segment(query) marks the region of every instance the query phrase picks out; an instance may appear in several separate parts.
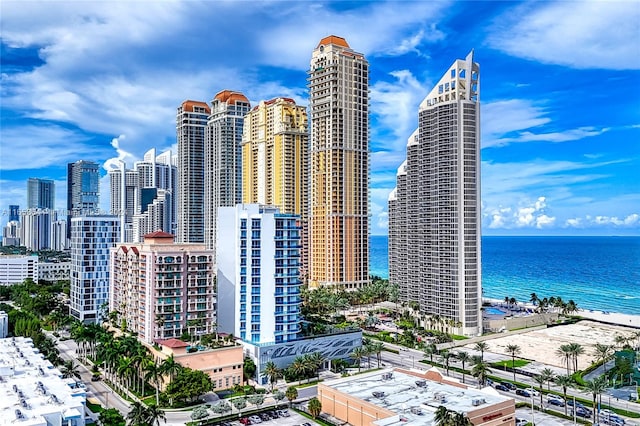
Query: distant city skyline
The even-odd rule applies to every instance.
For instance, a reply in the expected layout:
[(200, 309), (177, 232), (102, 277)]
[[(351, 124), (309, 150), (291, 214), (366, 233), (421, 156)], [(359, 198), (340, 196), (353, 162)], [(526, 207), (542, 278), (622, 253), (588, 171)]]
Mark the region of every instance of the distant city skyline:
[[(406, 2), (332, 2), (309, 5), (301, 2), (246, 3), (103, 3), (15, 2), (3, 2), (2, 58), (3, 84), (1, 110), (0, 209), (7, 212), (10, 205), (27, 206), (27, 178), (34, 177), (56, 181), (56, 209), (66, 210), (66, 164), (84, 159), (101, 163), (101, 210), (109, 211), (108, 181), (104, 164), (119, 158), (131, 164), (151, 148), (176, 150), (175, 109), (185, 99), (209, 100), (224, 88), (243, 92), (253, 104), (277, 97), (290, 97), (299, 105), (308, 105), (307, 75), (310, 53), (320, 39), (333, 33), (345, 38), (370, 61), (371, 235), (386, 235), (388, 219), (386, 201), (395, 184), (395, 174), (404, 157), (407, 138), (417, 126), (417, 107), (453, 57), (460, 57), (473, 48), (483, 74), (482, 132), (482, 222), (484, 235), (638, 235), (640, 231), (640, 186), (636, 171), (640, 167), (639, 42), (637, 38), (640, 10), (635, 2)], [(137, 28), (133, 36), (120, 29)], [(0, 218), (1, 226), (8, 221), (8, 213)]]

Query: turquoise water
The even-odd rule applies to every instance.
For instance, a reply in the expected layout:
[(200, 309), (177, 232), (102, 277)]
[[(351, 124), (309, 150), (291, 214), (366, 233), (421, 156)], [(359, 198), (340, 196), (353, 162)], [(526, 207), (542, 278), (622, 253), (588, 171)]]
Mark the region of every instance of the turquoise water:
[(486, 314), (493, 315), (502, 315), (506, 313), (506, 311), (493, 307), (485, 307), (484, 309)]
[[(540, 297), (560, 296), (565, 300), (573, 299), (581, 308), (635, 314), (640, 314), (640, 237), (482, 237), (482, 248), (483, 296), (503, 300), (505, 296), (514, 297), (519, 301), (529, 301), (531, 293), (535, 292)], [(387, 236), (372, 236), (370, 240), (370, 273), (388, 279)]]

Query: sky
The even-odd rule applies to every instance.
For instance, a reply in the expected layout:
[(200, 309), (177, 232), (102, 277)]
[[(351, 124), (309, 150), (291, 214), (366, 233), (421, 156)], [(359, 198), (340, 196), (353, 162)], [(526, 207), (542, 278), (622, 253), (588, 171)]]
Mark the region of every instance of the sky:
[[(395, 185), (396, 170), (406, 157), (406, 140), (417, 126), (418, 105), (455, 59), (463, 59), (473, 48), (475, 61), (480, 63), (482, 226), (484, 235), (640, 235), (640, 1), (531, 1), (385, 1), (363, 2), (227, 1), (44, 2), (0, 1), (1, 27), (0, 208), (4, 225), (10, 203), (26, 207), (26, 179), (32, 177), (56, 180), (56, 208), (66, 208), (66, 164), (82, 159), (96, 161), (106, 167), (118, 158), (131, 165), (151, 148), (176, 150), (175, 117), (177, 107), (186, 99), (210, 102), (218, 91), (229, 89), (243, 92), (253, 104), (276, 97), (292, 97), (300, 105), (308, 105), (307, 75), (312, 51), (323, 37), (333, 34), (344, 37), (353, 49), (364, 54), (370, 64), (370, 191), (371, 235), (387, 234), (387, 197)], [(108, 211), (109, 183), (103, 166), (101, 207)]]

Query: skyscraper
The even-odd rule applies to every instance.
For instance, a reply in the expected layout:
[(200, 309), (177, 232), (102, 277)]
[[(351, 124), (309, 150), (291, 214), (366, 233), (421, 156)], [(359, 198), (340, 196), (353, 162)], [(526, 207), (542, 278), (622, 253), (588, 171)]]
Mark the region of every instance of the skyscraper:
[(85, 215), (97, 214), (99, 207), (99, 191), (100, 176), (98, 163), (90, 161), (81, 160), (74, 163), (69, 163), (67, 170), (67, 237), (70, 238), (71, 226), (71, 217)]
[(481, 304), (480, 233), (480, 145), (479, 68), (471, 53), (463, 60), (456, 60), (420, 105), (418, 130), (412, 134), (407, 143), (407, 159), (398, 170), (397, 185), (389, 196), (389, 265), (390, 283), (399, 285), (400, 301), (420, 303), (420, 312), (446, 318), (455, 334), (476, 335), (482, 332), (480, 309)]
[(9, 205), (9, 222), (14, 221), (19, 221), (20, 215), (20, 209), (19, 205)]
[(183, 102), (177, 110), (176, 125), (178, 149), (178, 173), (177, 230), (176, 241), (182, 243), (204, 243), (204, 152), (205, 132), (210, 111), (209, 106), (204, 102), (188, 100)]
[(85, 323), (96, 323), (100, 321), (102, 314), (106, 313), (105, 304), (108, 300), (109, 294), (109, 268), (110, 250), (119, 239), (119, 218), (115, 216), (95, 216), (78, 216), (71, 219), (71, 243), (70, 247), (71, 257), (70, 298), (70, 315)]
[(36, 178), (29, 178), (27, 182), (27, 193), (28, 203), (27, 207), (30, 209), (46, 209), (53, 210), (55, 207), (55, 184), (53, 180), (49, 180)]
[(344, 38), (329, 36), (322, 39), (312, 54), (309, 78), (311, 121), (310, 205), (309, 226), (310, 239), (309, 286), (313, 288), (324, 285), (353, 290), (368, 283), (368, 228), (369, 130), (368, 107), (368, 63), (363, 55), (352, 50)]
[(234, 206), (242, 201), (242, 150), (241, 145), (243, 132), (244, 118), (250, 109), (249, 100), (241, 93), (229, 90), (223, 90), (215, 95), (211, 103), (210, 115), (208, 119), (204, 147), (204, 241), (207, 249), (216, 250), (216, 228), (218, 208), (225, 206)]

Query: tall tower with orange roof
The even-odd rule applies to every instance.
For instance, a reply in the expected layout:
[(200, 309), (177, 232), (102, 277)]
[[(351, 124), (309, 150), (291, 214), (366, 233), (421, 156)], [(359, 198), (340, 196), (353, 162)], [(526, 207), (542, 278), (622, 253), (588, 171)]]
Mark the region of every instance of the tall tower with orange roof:
[(204, 152), (204, 189), (205, 193), (204, 202), (204, 242), (208, 250), (216, 250), (216, 225), (219, 207), (231, 207), (242, 202), (242, 150), (241, 146), (243, 131), (244, 117), (250, 110), (250, 103), (246, 96), (240, 92), (229, 90), (223, 90), (216, 94), (211, 103), (210, 113), (207, 124)]
[(210, 109), (206, 102), (188, 100), (183, 102), (177, 111), (176, 125), (178, 149), (178, 205), (177, 230), (176, 241), (182, 243), (204, 243), (204, 152), (205, 132)]
[(344, 37), (328, 36), (321, 40), (312, 54), (309, 76), (311, 131), (310, 156), (309, 269), (308, 283), (310, 287), (328, 286), (350, 290), (354, 290), (368, 283), (369, 213), (369, 194), (368, 190), (369, 172), (369, 105), (368, 86), (369, 76), (368, 63), (363, 55), (352, 50)]

